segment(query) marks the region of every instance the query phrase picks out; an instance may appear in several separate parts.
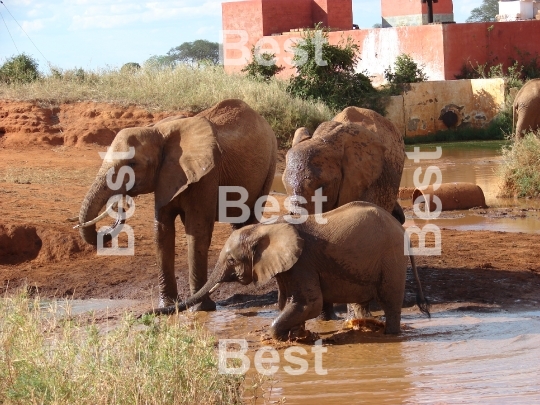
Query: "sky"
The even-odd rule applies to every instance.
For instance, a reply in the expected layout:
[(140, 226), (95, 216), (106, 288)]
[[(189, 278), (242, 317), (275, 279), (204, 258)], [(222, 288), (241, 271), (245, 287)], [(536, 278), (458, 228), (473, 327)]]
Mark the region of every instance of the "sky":
[[(1, 0), (5, 4), (0, 4), (0, 64), (10, 57), (24, 52), (38, 61), (40, 70), (47, 73), (49, 65), (64, 69), (81, 68), (90, 70), (119, 67), (128, 62), (142, 63), (153, 55), (164, 55), (172, 48), (186, 42), (202, 39), (219, 42), (221, 26), (221, 0), (145, 0)], [(353, 0), (353, 22), (363, 28), (369, 28), (380, 21), (380, 0)], [(454, 13), (456, 22), (464, 22), (473, 8), (481, 5), (481, 0), (454, 0)]]

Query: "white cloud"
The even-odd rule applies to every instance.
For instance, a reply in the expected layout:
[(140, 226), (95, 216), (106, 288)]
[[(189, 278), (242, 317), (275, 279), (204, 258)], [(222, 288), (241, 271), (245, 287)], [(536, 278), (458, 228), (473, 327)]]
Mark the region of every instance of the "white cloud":
[(208, 1), (202, 4), (192, 1), (157, 1), (145, 3), (135, 3), (131, 2), (103, 0), (90, 3), (90, 0), (77, 0), (77, 5), (70, 15), (71, 22), (70, 29), (75, 30), (95, 28), (112, 28), (123, 27), (137, 23), (147, 23), (187, 19), (192, 19), (193, 17), (214, 16), (219, 15), (221, 11), (221, 2), (214, 0)]
[(44, 25), (43, 20), (37, 19), (38, 20), (28, 21), (22, 21), (21, 25), (23, 29), (26, 33), (35, 32), (40, 30), (44, 28)]

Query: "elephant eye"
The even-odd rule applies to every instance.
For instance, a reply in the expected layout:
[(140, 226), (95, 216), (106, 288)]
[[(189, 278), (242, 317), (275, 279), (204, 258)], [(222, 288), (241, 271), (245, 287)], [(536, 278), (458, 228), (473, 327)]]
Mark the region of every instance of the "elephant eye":
[(132, 168), (136, 166), (136, 162), (132, 161), (128, 163), (128, 166)]
[(235, 263), (235, 262), (234, 258), (231, 258), (227, 259), (228, 266), (229, 265), (234, 265)]

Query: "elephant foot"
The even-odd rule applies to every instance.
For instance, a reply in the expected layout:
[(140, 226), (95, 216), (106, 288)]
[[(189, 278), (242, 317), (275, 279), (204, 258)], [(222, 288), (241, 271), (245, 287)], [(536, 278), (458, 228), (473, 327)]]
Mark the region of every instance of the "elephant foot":
[(325, 303), (327, 302), (323, 303), (323, 307), (321, 312), (319, 316), (318, 315), (317, 320), (324, 321), (337, 320), (341, 319), (335, 314), (334, 307), (333, 303)]
[(206, 297), (203, 301), (190, 308), (191, 313), (192, 312), (196, 312), (203, 311), (208, 312), (215, 311), (216, 309), (216, 304), (213, 300), (208, 297)]

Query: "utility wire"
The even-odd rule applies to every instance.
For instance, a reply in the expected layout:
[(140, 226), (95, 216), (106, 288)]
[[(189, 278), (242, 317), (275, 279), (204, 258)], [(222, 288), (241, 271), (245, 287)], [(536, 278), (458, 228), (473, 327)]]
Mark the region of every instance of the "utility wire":
[(5, 20), (1, 12), (0, 13), (0, 17), (1, 17), (12, 40), (16, 49), (17, 49), (17, 53), (20, 53), (16, 44), (12, 36)]
[(28, 38), (30, 41), (38, 51), (48, 64), (50, 65), (50, 63), (46, 57), (43, 54), (32, 40), (30, 37), (18, 22), (9, 10), (2, 0), (0, 0), (0, 2), (6, 9), (13, 19), (25, 34)]

